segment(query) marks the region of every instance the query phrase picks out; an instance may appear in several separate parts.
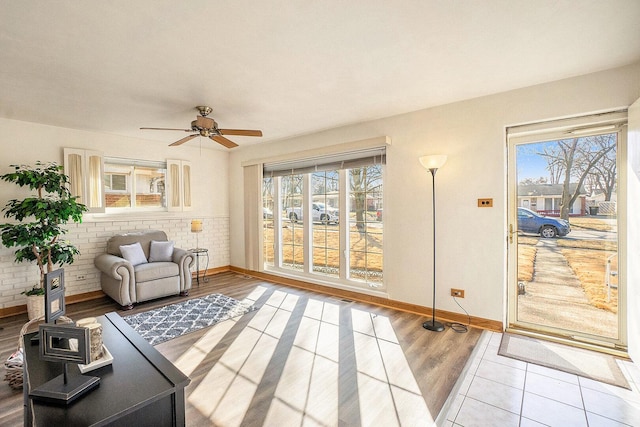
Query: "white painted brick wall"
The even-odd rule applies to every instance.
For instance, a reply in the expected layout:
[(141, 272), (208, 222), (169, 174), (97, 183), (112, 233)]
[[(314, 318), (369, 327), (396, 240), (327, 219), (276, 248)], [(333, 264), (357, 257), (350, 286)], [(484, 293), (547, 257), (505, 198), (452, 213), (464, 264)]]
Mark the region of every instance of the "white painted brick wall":
[[(114, 234), (130, 231), (156, 229), (165, 231), (169, 239), (175, 241), (176, 247), (187, 249), (196, 248), (196, 235), (190, 231), (190, 218), (172, 218), (152, 220), (106, 220), (86, 221), (80, 224), (69, 224), (67, 233), (62, 237), (77, 246), (81, 253), (72, 265), (65, 265), (66, 296), (100, 290), (100, 272), (94, 266), (93, 261), (96, 255), (104, 252), (107, 240)], [(35, 263), (15, 263), (13, 254), (15, 248), (6, 248), (0, 244), (0, 308), (4, 308), (26, 304), (26, 297), (21, 292), (32, 287), (39, 281), (39, 272)], [(229, 227), (229, 217), (203, 217), (203, 230), (197, 237), (199, 247), (209, 249), (209, 268), (228, 266), (230, 262)], [(201, 257), (201, 270), (205, 267), (206, 262)], [(85, 275), (85, 280), (77, 280), (78, 275)]]

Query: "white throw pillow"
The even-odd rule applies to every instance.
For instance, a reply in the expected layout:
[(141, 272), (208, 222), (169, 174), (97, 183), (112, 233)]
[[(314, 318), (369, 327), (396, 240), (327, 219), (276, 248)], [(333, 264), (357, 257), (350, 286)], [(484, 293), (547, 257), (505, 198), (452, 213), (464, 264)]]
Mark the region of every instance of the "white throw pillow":
[(119, 246), (120, 251), (122, 254), (123, 258), (130, 262), (134, 266), (145, 263), (148, 263), (140, 243), (136, 241), (136, 243), (128, 245), (123, 245)]
[(150, 251), (149, 262), (168, 262), (172, 261), (172, 257), (174, 249), (174, 241), (153, 241), (152, 239), (150, 246)]

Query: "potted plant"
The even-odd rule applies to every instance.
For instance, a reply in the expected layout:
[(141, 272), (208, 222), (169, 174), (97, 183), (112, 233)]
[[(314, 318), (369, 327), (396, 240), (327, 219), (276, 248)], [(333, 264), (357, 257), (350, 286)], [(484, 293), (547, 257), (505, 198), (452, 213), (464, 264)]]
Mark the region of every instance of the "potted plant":
[[(0, 176), (2, 180), (13, 183), (21, 187), (26, 187), (37, 192), (21, 200), (13, 199), (8, 202), (3, 209), (5, 218), (13, 218), (15, 222), (0, 224), (0, 235), (3, 246), (9, 247), (17, 247), (15, 254), (15, 262), (35, 261), (40, 271), (40, 280), (34, 287), (23, 292), (28, 298), (28, 308), (34, 304), (32, 296), (40, 296), (39, 300), (43, 301), (45, 273), (53, 272), (54, 267), (72, 263), (79, 250), (69, 242), (59, 239), (67, 230), (62, 226), (70, 220), (78, 223), (82, 222), (82, 215), (88, 207), (76, 201), (77, 197), (72, 196), (67, 186), (69, 179), (63, 172), (63, 167), (53, 163), (42, 163), (38, 161), (34, 167), (23, 165), (11, 165), (15, 171)], [(30, 319), (42, 315), (28, 310)], [(43, 308), (44, 303), (35, 303)]]

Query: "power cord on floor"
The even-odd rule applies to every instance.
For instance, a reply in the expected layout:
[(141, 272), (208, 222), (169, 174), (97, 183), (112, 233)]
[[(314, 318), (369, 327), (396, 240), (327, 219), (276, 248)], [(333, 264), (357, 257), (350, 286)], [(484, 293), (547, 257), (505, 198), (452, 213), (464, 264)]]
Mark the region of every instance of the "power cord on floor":
[(458, 322), (453, 322), (449, 325), (454, 332), (460, 333), (464, 333), (468, 332), (468, 328), (470, 324), (470, 316), (468, 312), (461, 306), (456, 297), (452, 296), (453, 299), (460, 308), (464, 311), (468, 318), (468, 321), (466, 325)]

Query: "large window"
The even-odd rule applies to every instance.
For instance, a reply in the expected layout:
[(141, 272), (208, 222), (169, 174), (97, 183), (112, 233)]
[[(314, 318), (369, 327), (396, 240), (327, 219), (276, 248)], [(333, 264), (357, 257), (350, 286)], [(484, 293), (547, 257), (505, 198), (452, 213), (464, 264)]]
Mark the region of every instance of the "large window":
[(382, 220), (382, 165), (373, 165), (349, 170), (349, 183), (351, 210), (355, 215), (350, 215), (349, 234), (349, 252), (350, 256), (349, 271), (349, 276), (354, 279), (362, 280), (373, 285), (378, 286), (382, 284), (383, 249)]
[(106, 157), (104, 163), (105, 172), (103, 180), (105, 189), (106, 207), (109, 210), (142, 208), (147, 209), (165, 209), (167, 205), (165, 186), (167, 169), (165, 162), (143, 162), (135, 160), (112, 158)]
[(64, 162), (65, 172), (70, 178), (69, 188), (72, 195), (77, 196), (79, 201), (87, 205), (90, 213), (106, 213), (127, 212), (133, 210), (156, 211), (171, 211), (190, 210), (192, 206), (191, 189), (191, 165), (189, 161), (179, 160), (155, 161), (109, 157), (105, 157), (99, 152), (88, 150), (64, 148)]
[(286, 227), (282, 229), (282, 237), (276, 241), (280, 242), (281, 267), (302, 271), (304, 266), (304, 233), (302, 220), (303, 218), (302, 200), (303, 180), (303, 175), (299, 174), (292, 174), (283, 177), (279, 180), (281, 184), (282, 204), (285, 208), (284, 211), (286, 215), (290, 220)]
[(262, 191), (263, 209), (262, 207), (263, 223), (263, 257), (265, 265), (271, 267), (275, 266), (274, 241), (275, 219), (274, 214), (275, 210), (274, 189), (274, 179), (270, 177), (263, 180)]
[(384, 147), (353, 153), (346, 153), (279, 164), (264, 164), (262, 189), (263, 211), (263, 261), (265, 270), (281, 271), (305, 277), (315, 277), (324, 282), (381, 288), (384, 284), (383, 265), (383, 218), (382, 214)]
[(339, 277), (340, 270), (339, 219), (339, 174), (337, 170), (312, 173), (310, 182), (312, 195), (311, 214), (312, 240), (312, 269), (314, 273), (335, 277)]

